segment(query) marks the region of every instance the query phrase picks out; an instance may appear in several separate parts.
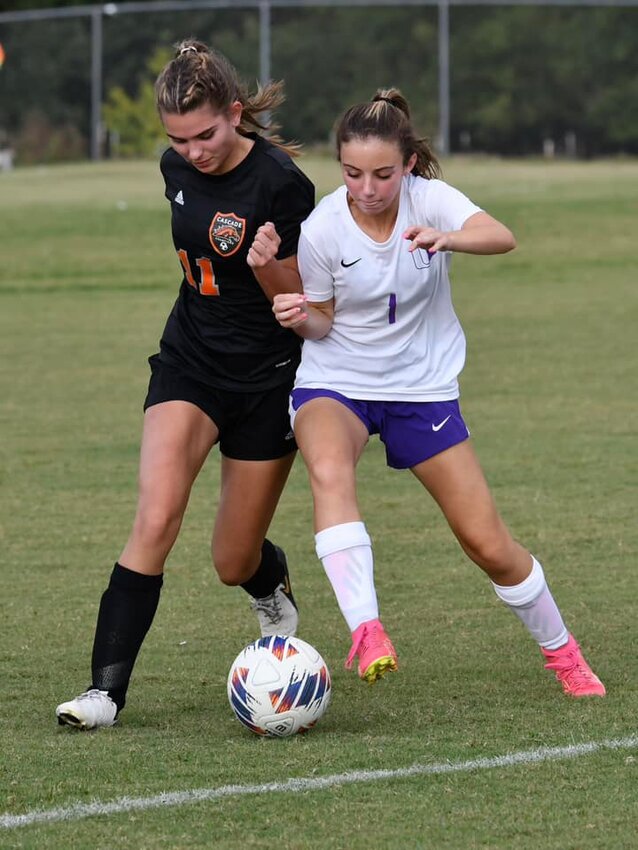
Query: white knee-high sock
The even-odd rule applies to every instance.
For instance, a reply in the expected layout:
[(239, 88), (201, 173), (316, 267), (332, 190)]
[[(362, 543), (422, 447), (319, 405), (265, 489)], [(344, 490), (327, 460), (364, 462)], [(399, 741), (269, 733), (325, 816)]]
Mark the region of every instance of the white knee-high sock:
[(530, 575), (520, 584), (513, 586), (500, 586), (492, 583), (497, 595), (522, 621), (532, 636), (543, 648), (553, 650), (567, 643), (569, 634), (558, 608), (547, 585), (541, 564), (532, 556), (533, 565)]
[(315, 534), (316, 551), (331, 584), (341, 611), (352, 633), (364, 622), (378, 618), (379, 614), (373, 575), (373, 556), (370, 538), (362, 521), (334, 525)]

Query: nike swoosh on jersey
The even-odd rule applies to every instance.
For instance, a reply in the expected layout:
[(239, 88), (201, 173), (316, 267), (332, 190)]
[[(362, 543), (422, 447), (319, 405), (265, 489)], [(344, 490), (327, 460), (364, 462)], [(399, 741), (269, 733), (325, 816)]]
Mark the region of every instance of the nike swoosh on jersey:
[(441, 422), (436, 425), (433, 422), (431, 428), (434, 432), (438, 432), (448, 421), (451, 417), (451, 413)]
[(350, 267), (359, 262), (362, 258), (359, 258), (351, 262), (347, 263), (343, 260), (341, 260), (341, 266), (345, 268), (346, 268)]

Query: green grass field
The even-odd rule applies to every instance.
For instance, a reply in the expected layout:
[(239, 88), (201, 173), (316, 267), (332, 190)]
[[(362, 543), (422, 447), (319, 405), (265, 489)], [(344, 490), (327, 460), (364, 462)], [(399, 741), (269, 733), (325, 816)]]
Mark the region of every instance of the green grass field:
[[(129, 530), (135, 504), (137, 457), (148, 365), (176, 292), (180, 270), (170, 242), (168, 207), (155, 163), (113, 163), (29, 169), (0, 174), (1, 526), (3, 561), (0, 590), (0, 847), (72, 850), (235, 848), (440, 850), (482, 848), (589, 850), (635, 848), (638, 796), (636, 617), (638, 541), (636, 483), (638, 474), (636, 241), (638, 161), (577, 164), (483, 160), (445, 162), (445, 177), (513, 228), (520, 247), (505, 258), (456, 257), (452, 267), (455, 303), (468, 337), (468, 363), (462, 378), (462, 407), (502, 513), (515, 533), (541, 560), (562, 612), (609, 691), (605, 700), (571, 701), (564, 696), (519, 622), (498, 602), (486, 578), (460, 552), (438, 511), (410, 475), (386, 470), (380, 443), (371, 441), (359, 468), (362, 506), (375, 547), (382, 616), (399, 652), (401, 671), (370, 689), (343, 668), (349, 637), (314, 551), (309, 491), (302, 463), (297, 461), (270, 536), (286, 548), (302, 613), (300, 636), (317, 646), (333, 672), (333, 704), (317, 728), (307, 736), (281, 740), (257, 740), (234, 719), (225, 696), (229, 664), (257, 630), (244, 593), (220, 586), (209, 562), (209, 541), (217, 495), (218, 461), (213, 454), (196, 485), (180, 539), (169, 562), (159, 613), (140, 655), (122, 719), (116, 728), (84, 734), (55, 725), (54, 707), (86, 687), (97, 602)], [(339, 181), (335, 164), (306, 158), (302, 164), (324, 193)]]

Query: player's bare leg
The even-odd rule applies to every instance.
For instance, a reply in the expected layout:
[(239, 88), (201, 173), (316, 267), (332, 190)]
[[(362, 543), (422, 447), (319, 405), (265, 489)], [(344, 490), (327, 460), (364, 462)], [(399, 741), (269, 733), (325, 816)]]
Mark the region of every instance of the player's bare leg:
[(499, 598), (518, 616), (538, 643), (550, 669), (554, 670), (566, 693), (573, 696), (602, 696), (606, 693), (603, 684), (588, 666), (574, 638), (569, 633), (546, 582), (541, 565), (527, 550), (514, 540), (498, 512), (470, 440), (466, 440), (414, 467), (412, 471), (436, 500), (466, 554), (488, 574)]
[(150, 407), (145, 414), (140, 460), (138, 506), (131, 533), (118, 561), (129, 569), (149, 575), (162, 574), (166, 559), (178, 535), (193, 484), (205, 460), (218, 437), (218, 429), (207, 414), (191, 403), (182, 401), (170, 401)]
[(367, 428), (355, 414), (339, 401), (325, 397), (319, 397), (305, 403), (295, 415), (295, 437), (307, 468), (313, 496), (315, 532), (319, 532), (334, 525), (361, 520), (356, 491), (356, 466), (369, 438)]
[(507, 586), (519, 584), (531, 573), (532, 560), (528, 551), (514, 540), (499, 514), (470, 440), (466, 440), (415, 466), (412, 472), (438, 503), (460, 544), (470, 559), (483, 569), (495, 584)]
[(298, 622), (298, 610), (291, 590), (286, 558), (282, 550), (265, 538), (294, 460), (296, 452), (292, 452), (281, 458), (265, 461), (249, 461), (222, 457), (221, 493), (212, 540), (213, 562), (221, 580), (228, 585), (241, 585), (253, 599), (252, 606), (258, 616), (262, 635), (277, 634), (295, 635)]

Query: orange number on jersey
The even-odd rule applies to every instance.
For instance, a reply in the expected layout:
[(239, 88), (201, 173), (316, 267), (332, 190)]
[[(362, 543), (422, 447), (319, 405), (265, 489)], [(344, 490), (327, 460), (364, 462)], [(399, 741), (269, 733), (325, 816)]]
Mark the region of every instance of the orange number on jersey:
[(200, 271), (200, 280), (199, 287), (193, 276), (187, 253), (184, 249), (179, 249), (177, 252), (185, 274), (188, 284), (197, 290), (203, 295), (210, 296), (219, 296), (219, 289), (215, 282), (215, 276), (210, 258), (197, 258), (196, 263)]

